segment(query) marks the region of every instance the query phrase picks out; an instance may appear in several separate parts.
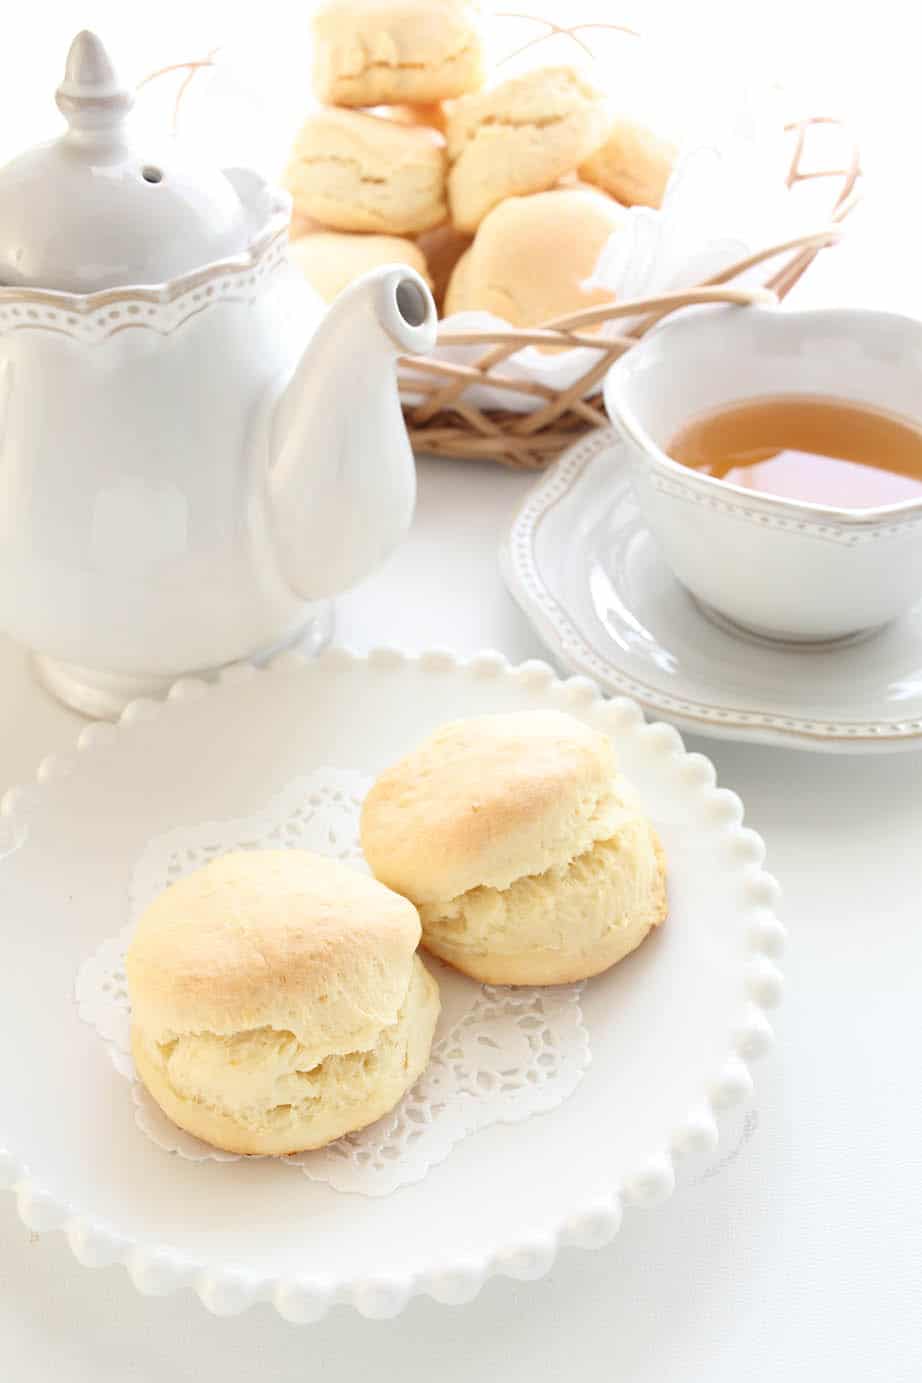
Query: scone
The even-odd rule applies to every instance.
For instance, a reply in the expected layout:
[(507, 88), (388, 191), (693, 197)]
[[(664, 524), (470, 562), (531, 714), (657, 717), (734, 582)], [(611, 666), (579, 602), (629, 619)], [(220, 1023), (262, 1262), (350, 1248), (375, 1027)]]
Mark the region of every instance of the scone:
[(484, 310), (516, 326), (535, 326), (566, 314), (613, 301), (614, 296), (608, 289), (585, 286), (609, 237), (621, 226), (624, 213), (608, 198), (596, 191), (566, 188), (503, 201), (486, 216), (477, 233), (472, 248), (454, 270), (445, 299), (445, 315), (468, 310)]
[(429, 128), (380, 118), (365, 113), (328, 107), (310, 114), (298, 134), (283, 181), (292, 196), (296, 212), (332, 229), (403, 235), (425, 231), (445, 220), (447, 212), (445, 201), (445, 152), (442, 138)]
[(314, 15), (314, 89), (319, 100), (346, 107), (435, 102), (476, 90), (483, 83), (484, 55), (479, 23), (479, 6), (471, 0), (322, 0)]
[(661, 845), (627, 781), (617, 773), (612, 741), (572, 717), (550, 710), (479, 717), (446, 725), (379, 777), (364, 802), (361, 823), (362, 848), (377, 878), (415, 903), (422, 919), (424, 947), (471, 977), (493, 984), (542, 985), (575, 981), (601, 972), (631, 953), (667, 914), (665, 868)]
[(406, 264), (427, 278), (426, 260), (424, 254), (413, 241), (393, 236), (328, 231), (315, 233), (294, 242), (290, 247), (290, 259), (299, 267), (314, 289), (327, 301), (332, 301), (340, 291), (368, 271), (381, 266), (394, 263)]
[(154, 1099), (178, 1126), (220, 1148), (242, 1154), (285, 1154), (320, 1146), (374, 1121), (392, 1109), (426, 1066), (439, 1008), (438, 988), (416, 954), (420, 923), (412, 905), (346, 864), (302, 851), (239, 851), (219, 858), (168, 888), (142, 915), (129, 949), (126, 968), (132, 1008), (131, 1048), (138, 1075)]
[(626, 206), (639, 205), (659, 208), (677, 156), (676, 147), (635, 122), (622, 118), (615, 121), (602, 145), (579, 165), (579, 174), (584, 180), (601, 188)]
[(452, 221), (458, 230), (473, 232), (490, 210), (506, 197), (546, 190), (588, 158), (604, 138), (607, 120), (602, 96), (570, 67), (552, 67), (536, 70), (508, 80), (490, 90), (463, 97), (448, 108), (446, 127), (449, 164), (449, 199)]

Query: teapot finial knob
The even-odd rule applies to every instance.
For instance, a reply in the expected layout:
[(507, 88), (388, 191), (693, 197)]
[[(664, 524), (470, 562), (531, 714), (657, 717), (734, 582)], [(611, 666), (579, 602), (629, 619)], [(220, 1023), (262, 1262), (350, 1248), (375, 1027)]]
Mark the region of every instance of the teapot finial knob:
[(71, 133), (80, 134), (116, 131), (133, 105), (133, 94), (120, 82), (113, 63), (101, 40), (91, 31), (83, 30), (73, 40), (67, 58), (64, 77), (56, 92), (56, 102), (69, 124)]

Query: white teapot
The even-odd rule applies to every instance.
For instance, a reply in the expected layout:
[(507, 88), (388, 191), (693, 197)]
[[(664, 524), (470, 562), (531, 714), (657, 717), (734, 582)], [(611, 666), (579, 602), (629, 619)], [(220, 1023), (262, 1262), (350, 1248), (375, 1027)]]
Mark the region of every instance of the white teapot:
[(329, 625), (328, 599), (371, 572), (405, 535), (415, 505), (415, 474), (396, 389), (396, 356), (431, 351), (436, 331), (436, 309), (422, 277), (402, 265), (373, 272), (344, 292), (328, 311), (286, 258), (290, 199), (249, 170), (208, 168), (177, 147), (139, 153), (126, 123), (131, 103), (99, 39), (85, 31), (74, 40), (57, 100), (69, 129), (0, 169), (0, 629), (34, 650), (41, 679), (65, 702), (91, 715), (114, 715), (135, 696), (159, 694), (182, 673), (201, 673), (302, 640), (322, 642)]

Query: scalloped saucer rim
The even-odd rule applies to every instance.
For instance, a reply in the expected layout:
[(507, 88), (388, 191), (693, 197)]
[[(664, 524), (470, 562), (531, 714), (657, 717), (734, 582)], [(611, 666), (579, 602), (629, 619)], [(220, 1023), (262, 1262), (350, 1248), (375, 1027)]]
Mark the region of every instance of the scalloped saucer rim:
[(692, 734), (832, 753), (895, 752), (922, 749), (922, 603), (885, 629), (833, 646), (792, 644), (759, 639), (711, 617), (674, 578), (643, 523), (631, 488), (624, 444), (611, 429), (603, 429), (577, 442), (539, 479), (518, 510), (499, 555), (506, 584), (556, 661), (567, 671), (595, 678), (609, 694), (630, 695), (649, 712)]

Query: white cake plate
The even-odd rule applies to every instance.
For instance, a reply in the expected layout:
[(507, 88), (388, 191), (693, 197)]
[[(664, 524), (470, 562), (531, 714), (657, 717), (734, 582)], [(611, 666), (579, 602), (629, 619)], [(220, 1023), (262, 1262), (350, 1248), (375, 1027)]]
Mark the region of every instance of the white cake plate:
[[(677, 1172), (716, 1147), (716, 1116), (752, 1090), (748, 1063), (772, 1041), (764, 1010), (779, 998), (777, 885), (762, 869), (763, 842), (743, 825), (736, 795), (716, 788), (710, 761), (685, 751), (675, 730), (645, 723), (638, 706), (625, 700), (605, 701), (585, 678), (562, 683), (540, 662), (511, 668), (495, 653), (462, 663), (438, 651), (412, 659), (388, 650), (357, 658), (335, 649), (309, 662), (287, 654), (268, 669), (232, 668), (214, 687), (190, 680), (175, 685), (166, 703), (135, 702), (116, 725), (87, 725), (73, 759), (46, 759), (35, 784), (6, 794), (0, 819), (0, 1091), (0, 1181), (14, 1192), (22, 1219), (36, 1231), (63, 1230), (82, 1264), (124, 1263), (139, 1290), (156, 1294), (191, 1286), (209, 1309), (224, 1315), (265, 1300), (294, 1322), (318, 1319), (334, 1302), (348, 1302), (368, 1316), (394, 1315), (417, 1293), (454, 1303), (472, 1298), (491, 1274), (533, 1279), (547, 1272), (560, 1245), (600, 1246), (617, 1231), (624, 1203), (647, 1206), (670, 1195)], [(73, 982), (80, 963), (126, 922), (130, 873), (147, 842), (177, 827), (248, 815), (301, 775), (327, 764), (374, 774), (438, 723), (457, 716), (547, 706), (563, 708), (614, 735), (622, 770), (634, 780), (665, 844), (672, 907), (667, 924), (632, 957), (586, 986), (581, 999), (593, 1060), (573, 1094), (557, 1109), (514, 1125), (498, 1124), (470, 1135), (420, 1181), (375, 1200), (339, 1192), (268, 1159), (197, 1163), (168, 1154), (138, 1130), (130, 1084), (114, 1069), (96, 1032), (77, 1015)]]
[(900, 620), (866, 638), (833, 646), (785, 644), (748, 635), (704, 612), (673, 576), (641, 518), (631, 485), (625, 448), (612, 431), (601, 430), (574, 445), (546, 472), (522, 505), (500, 556), (507, 585), (557, 662), (567, 671), (592, 676), (610, 693), (630, 695), (651, 712), (692, 733), (826, 752), (904, 751), (922, 748), (922, 601)]

